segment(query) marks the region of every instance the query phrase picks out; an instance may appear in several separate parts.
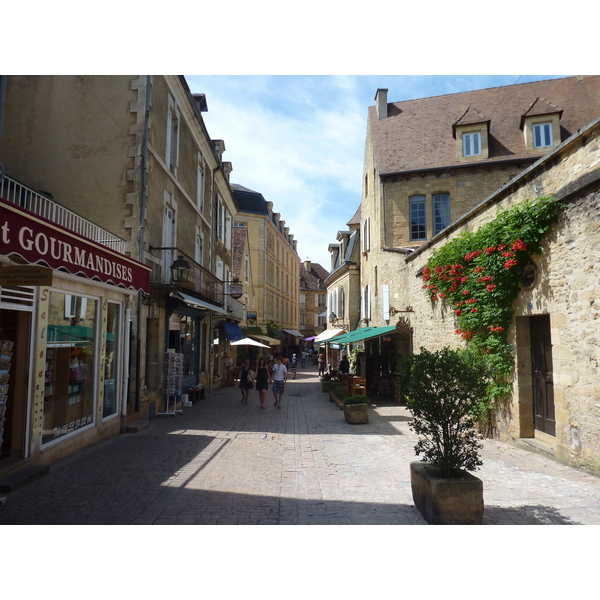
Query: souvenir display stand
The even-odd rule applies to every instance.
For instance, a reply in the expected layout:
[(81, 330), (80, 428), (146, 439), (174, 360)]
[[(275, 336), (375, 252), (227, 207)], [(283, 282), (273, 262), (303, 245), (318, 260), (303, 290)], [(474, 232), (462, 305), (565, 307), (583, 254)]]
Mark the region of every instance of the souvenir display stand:
[(176, 408), (178, 398), (181, 394), (182, 379), (183, 371), (183, 354), (174, 352), (167, 352), (165, 355), (165, 383), (164, 387), (166, 395), (166, 403), (165, 410), (157, 415), (162, 416), (181, 414), (182, 410)]

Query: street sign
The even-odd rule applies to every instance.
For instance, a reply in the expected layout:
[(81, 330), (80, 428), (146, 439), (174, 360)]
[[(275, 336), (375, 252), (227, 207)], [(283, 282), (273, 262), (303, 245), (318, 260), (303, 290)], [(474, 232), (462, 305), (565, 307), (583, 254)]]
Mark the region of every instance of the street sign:
[(48, 286), (52, 285), (53, 277), (53, 273), (52, 269), (35, 265), (11, 265), (0, 268), (0, 286)]
[(231, 298), (237, 299), (243, 296), (243, 285), (231, 284), (229, 286), (229, 294)]

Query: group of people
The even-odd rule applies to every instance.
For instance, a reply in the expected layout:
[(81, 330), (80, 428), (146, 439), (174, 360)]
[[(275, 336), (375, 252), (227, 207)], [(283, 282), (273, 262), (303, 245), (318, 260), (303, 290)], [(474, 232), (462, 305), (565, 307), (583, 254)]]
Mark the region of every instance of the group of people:
[(260, 408), (265, 410), (267, 392), (269, 383), (271, 383), (275, 401), (274, 406), (280, 409), (284, 391), (286, 386), (288, 369), (282, 356), (277, 356), (275, 361), (272, 365), (263, 357), (259, 357), (257, 364), (251, 364), (249, 358), (245, 359), (239, 375), (239, 386), (242, 395), (241, 402), (248, 403), (248, 398), (249, 390), (255, 387), (259, 394)]
[(288, 378), (295, 379), (297, 375), (298, 364), (305, 368), (307, 361), (318, 364), (320, 377), (325, 371), (326, 363), (324, 353), (318, 353), (311, 347), (302, 350), (298, 355), (294, 352), (290, 358), (279, 355), (273, 360), (268, 355), (259, 357), (257, 361), (251, 362), (249, 358), (245, 359), (239, 375), (239, 387), (241, 391), (241, 403), (248, 403), (249, 390), (254, 389), (258, 390), (261, 410), (266, 408), (266, 398), (269, 384), (271, 384), (274, 397), (274, 406), (280, 409), (283, 396)]

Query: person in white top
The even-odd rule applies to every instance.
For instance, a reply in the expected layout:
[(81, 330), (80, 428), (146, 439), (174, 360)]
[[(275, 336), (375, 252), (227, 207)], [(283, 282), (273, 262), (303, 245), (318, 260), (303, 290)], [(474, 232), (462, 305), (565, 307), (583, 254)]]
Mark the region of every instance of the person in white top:
[(281, 407), (281, 403), (287, 380), (287, 368), (283, 363), (282, 356), (277, 356), (276, 362), (273, 366), (272, 371), (272, 378), (273, 390), (275, 401), (274, 406), (280, 409)]

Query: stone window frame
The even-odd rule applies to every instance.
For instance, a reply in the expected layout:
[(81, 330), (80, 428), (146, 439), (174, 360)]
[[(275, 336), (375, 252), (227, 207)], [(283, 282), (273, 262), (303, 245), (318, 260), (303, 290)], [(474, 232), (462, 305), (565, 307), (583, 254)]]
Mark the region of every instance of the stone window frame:
[[(409, 241), (423, 241), (427, 240), (428, 225), (427, 210), (427, 194), (413, 194), (408, 198), (409, 216)], [(422, 237), (413, 235), (413, 208), (417, 203), (417, 198), (422, 198), (423, 212), (423, 216), (418, 218), (424, 218), (423, 225), (424, 229)], [(419, 199), (419, 204), (422, 202)], [(420, 223), (416, 226), (421, 226)]]
[[(558, 146), (561, 142), (560, 120), (561, 112), (556, 112), (526, 117), (524, 118), (523, 125), (523, 131), (526, 149), (527, 154), (545, 154)], [(534, 127), (538, 125), (542, 125), (547, 123), (551, 123), (552, 141), (552, 145), (536, 147), (534, 137)]]
[[(489, 158), (488, 127), (488, 121), (479, 123), (466, 125), (457, 125), (455, 130), (456, 146), (456, 158), (457, 162), (470, 162), (484, 160)], [(464, 155), (464, 135), (470, 135), (479, 133), (480, 152), (478, 154)]]

